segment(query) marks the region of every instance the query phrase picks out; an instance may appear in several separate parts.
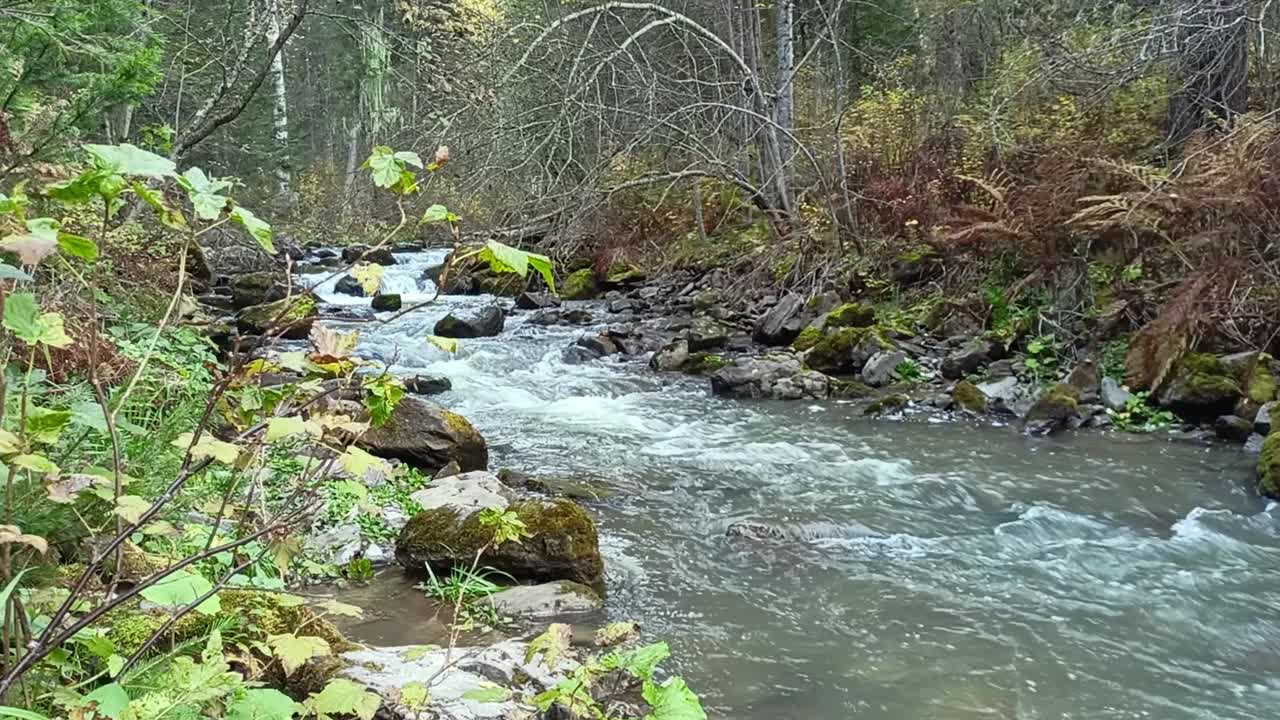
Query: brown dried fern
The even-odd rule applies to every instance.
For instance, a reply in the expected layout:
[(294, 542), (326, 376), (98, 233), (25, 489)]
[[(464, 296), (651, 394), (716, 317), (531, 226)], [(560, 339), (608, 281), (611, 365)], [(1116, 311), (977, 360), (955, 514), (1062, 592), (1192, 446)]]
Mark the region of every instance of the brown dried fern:
[(1161, 308), (1155, 319), (1145, 325), (1133, 336), (1126, 358), (1126, 381), (1131, 388), (1157, 390), (1164, 382), (1172, 368), (1191, 347), (1195, 331), (1201, 318), (1202, 302), (1214, 284), (1212, 274), (1200, 273), (1187, 278), (1173, 293), (1170, 298)]

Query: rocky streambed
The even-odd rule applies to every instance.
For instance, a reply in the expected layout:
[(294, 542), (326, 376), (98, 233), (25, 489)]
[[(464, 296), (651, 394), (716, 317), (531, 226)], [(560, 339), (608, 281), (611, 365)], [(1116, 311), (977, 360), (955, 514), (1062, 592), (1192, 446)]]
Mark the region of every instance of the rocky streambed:
[[(1280, 601), (1280, 538), (1272, 508), (1255, 492), (1255, 458), (1225, 443), (1073, 430), (1105, 424), (1121, 395), (1084, 366), (1044, 393), (1026, 381), (1026, 362), (963, 332), (900, 336), (855, 305), (773, 298), (743, 315), (724, 311), (704, 289), (670, 279), (652, 284), (625, 272), (600, 288), (566, 283), (565, 296), (596, 295), (592, 301), (457, 294), (383, 325), (364, 321), (369, 299), (317, 288), (324, 322), (362, 330), (359, 353), (441, 392), (419, 400), (458, 413), (483, 438), (488, 468), (511, 467), (535, 479), (505, 483), (485, 473), (435, 485), (442, 507), (481, 489), (510, 504), (556, 505), (572, 494), (597, 528), (606, 618), (639, 620), (647, 637), (671, 641), (677, 670), (704, 696), (713, 716), (731, 718), (1267, 717), (1279, 696), (1280, 624), (1264, 609)], [(1261, 389), (1264, 358), (1200, 358), (1177, 371), (1209, 424), (1234, 415), (1238, 442), (1258, 429)], [(406, 304), (430, 295), (430, 270), (444, 253), (400, 253), (385, 282)], [(431, 412), (434, 459), (480, 461), (474, 449), (450, 457), (447, 440), (466, 448), (444, 414)], [(449, 316), (477, 327), (452, 355), (424, 341)], [(408, 645), (433, 641), (418, 619), (388, 617), (377, 632)], [(564, 563), (560, 579), (595, 584), (593, 564)], [(346, 547), (390, 563), (397, 547)], [(496, 336), (484, 310), (497, 304), (505, 310)], [(512, 290), (476, 282), (458, 291)]]

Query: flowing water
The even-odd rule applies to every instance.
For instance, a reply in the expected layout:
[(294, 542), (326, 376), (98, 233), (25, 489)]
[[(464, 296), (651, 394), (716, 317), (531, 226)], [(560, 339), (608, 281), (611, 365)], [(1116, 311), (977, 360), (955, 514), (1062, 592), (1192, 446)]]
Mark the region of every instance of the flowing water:
[[(1241, 453), (1116, 434), (1027, 439), (1010, 430), (951, 423), (868, 421), (845, 404), (749, 403), (712, 398), (704, 381), (649, 372), (638, 362), (563, 363), (560, 354), (583, 329), (533, 326), (517, 314), (498, 338), (465, 341), (453, 358), (423, 341), (447, 308), (476, 307), (485, 299), (454, 297), (385, 325), (363, 326), (361, 351), (402, 374), (437, 373), (451, 377), (455, 389), (439, 400), (471, 419), (490, 442), (492, 466), (596, 479), (616, 492), (595, 505), (607, 567), (610, 616), (641, 621), (647, 637), (670, 640), (677, 670), (702, 694), (714, 717), (750, 720), (1041, 718), (1273, 718), (1280, 694), (1280, 536), (1275, 515), (1249, 489), (1251, 459)], [(751, 519), (801, 531), (811, 539), (780, 543), (725, 537), (729, 524)], [(425, 296), (416, 277), (443, 253), (404, 254), (386, 278), (393, 289)]]

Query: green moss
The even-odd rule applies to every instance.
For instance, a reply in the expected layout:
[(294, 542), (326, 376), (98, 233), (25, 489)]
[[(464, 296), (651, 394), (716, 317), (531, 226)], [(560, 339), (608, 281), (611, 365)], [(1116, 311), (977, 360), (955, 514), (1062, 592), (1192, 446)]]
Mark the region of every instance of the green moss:
[(963, 410), (977, 414), (984, 414), (987, 409), (987, 397), (978, 387), (971, 382), (966, 380), (958, 383), (953, 391), (953, 400), (956, 406)]
[(909, 398), (901, 394), (891, 394), (877, 400), (868, 405), (864, 411), (864, 415), (876, 415), (899, 410), (905, 407), (909, 404)]
[(569, 300), (584, 300), (594, 298), (598, 292), (598, 288), (592, 269), (581, 269), (567, 276), (561, 284), (561, 296)]
[(876, 392), (871, 387), (861, 382), (837, 379), (832, 381), (830, 388), (830, 394), (832, 398), (841, 399), (863, 399), (871, 396)]
[(293, 326), (285, 333), (285, 337), (295, 339), (307, 336), (310, 330), (310, 321), (317, 315), (317, 302), (314, 295), (308, 294), (250, 307), (243, 309), (237, 319), (238, 328), (243, 332), (254, 334), (261, 334), (271, 329), (273, 325), (278, 327)]
[(499, 272), (493, 272), (486, 268), (473, 276), (475, 286), (480, 292), (499, 296), (514, 297), (523, 292), (527, 284), (527, 278), (515, 273)]
[(810, 368), (826, 373), (838, 373), (849, 369), (853, 350), (864, 343), (873, 343), (879, 350), (890, 350), (894, 345), (875, 328), (858, 327), (856, 328), (843, 328), (827, 334), (811, 349), (806, 357), (806, 363)]
[(729, 365), (731, 363), (721, 355), (710, 353), (696, 353), (690, 357), (688, 361), (684, 364), (683, 369), (686, 373), (701, 375), (709, 375)]
[(810, 349), (817, 345), (822, 339), (823, 335), (822, 331), (815, 327), (806, 327), (799, 335), (792, 344), (793, 349), (800, 351), (805, 351)]
[(1045, 420), (1064, 420), (1076, 415), (1081, 397), (1080, 389), (1065, 383), (1058, 383), (1045, 392), (1028, 413), (1026, 419), (1030, 421)]
[(1269, 354), (1261, 353), (1247, 384), (1246, 396), (1254, 403), (1261, 405), (1275, 399), (1277, 391), (1277, 382), (1271, 366), (1272, 359)]
[(836, 308), (826, 315), (825, 328), (859, 328), (868, 327), (874, 324), (876, 319), (875, 309), (869, 305), (861, 303), (847, 303)]
[(645, 279), (645, 275), (644, 271), (633, 265), (622, 263), (616, 263), (611, 266), (606, 274), (606, 282), (613, 284), (618, 284), (636, 281), (641, 281)]
[(440, 413), (442, 420), (450, 432), (457, 437), (466, 441), (483, 442), (483, 439), (473, 425), (462, 415), (446, 410), (441, 409)]
[(1258, 485), (1259, 492), (1265, 496), (1280, 499), (1280, 430), (1271, 433), (1264, 441), (1257, 465)]

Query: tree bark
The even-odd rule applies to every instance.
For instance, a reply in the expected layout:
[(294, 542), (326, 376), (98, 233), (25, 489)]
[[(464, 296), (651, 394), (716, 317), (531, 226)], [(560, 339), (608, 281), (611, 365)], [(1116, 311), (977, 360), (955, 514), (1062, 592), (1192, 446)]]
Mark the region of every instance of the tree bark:
[[(273, 141), (276, 150), (277, 164), (275, 171), (280, 197), (286, 204), (291, 204), (292, 192), (291, 159), (289, 147), (289, 132), (287, 88), (284, 59), (284, 44), (281, 44), (281, 50), (272, 58), (270, 70), (273, 90)], [(268, 16), (267, 42), (273, 47), (280, 41), (281, 27), (280, 21), (281, 11), (279, 0), (271, 0)]]
[(1177, 17), (1181, 62), (1180, 85), (1170, 97), (1168, 139), (1171, 146), (1179, 147), (1195, 132), (1215, 120), (1229, 121), (1248, 110), (1248, 22), (1246, 0), (1187, 0)]

